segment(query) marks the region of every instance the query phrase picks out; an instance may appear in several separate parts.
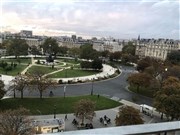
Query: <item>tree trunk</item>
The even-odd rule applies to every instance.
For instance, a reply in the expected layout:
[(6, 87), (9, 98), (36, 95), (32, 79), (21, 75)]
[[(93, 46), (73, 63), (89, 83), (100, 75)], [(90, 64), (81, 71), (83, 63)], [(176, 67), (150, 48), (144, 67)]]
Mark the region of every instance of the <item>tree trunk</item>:
[(13, 92), (14, 90), (14, 98), (16, 98), (16, 94), (14, 89)]
[(23, 99), (23, 91), (21, 91), (21, 99)]
[(82, 123), (80, 124), (84, 124), (84, 115), (82, 118)]
[(42, 99), (42, 91), (40, 91), (40, 99)]
[(136, 88), (137, 92), (138, 94), (139, 92), (139, 87), (141, 86), (137, 85), (137, 90)]

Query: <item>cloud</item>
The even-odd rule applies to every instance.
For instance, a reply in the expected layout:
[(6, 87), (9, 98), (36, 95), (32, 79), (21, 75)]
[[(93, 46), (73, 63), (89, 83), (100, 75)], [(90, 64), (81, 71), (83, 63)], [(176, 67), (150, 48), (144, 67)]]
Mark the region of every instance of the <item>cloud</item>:
[[(63, 32), (56, 32), (59, 31), (67, 32), (67, 34), (72, 32), (77, 34), (105, 36), (113, 36), (117, 38), (132, 38), (137, 37), (140, 33), (142, 37), (148, 38), (150, 37), (157, 38), (161, 37), (168, 38), (179, 38), (179, 5), (178, 1), (158, 0), (153, 0), (149, 1), (145, 0), (139, 2), (131, 0), (126, 1), (122, 0), (117, 1), (113, 0), (96, 0), (92, 1), (86, 0), (85, 1), (79, 0), (57, 1), (58, 0), (49, 1), (33, 0), (29, 1), (25, 0), (16, 2), (15, 1), (3, 2), (2, 8), (3, 12), (2, 21), (1, 26), (10, 26), (15, 29), (18, 27), (23, 29), (24, 26), (28, 26), (32, 28), (36, 28), (36, 31), (40, 30), (50, 31), (55, 34), (59, 35)], [(176, 34), (171, 34), (174, 30), (178, 31)]]

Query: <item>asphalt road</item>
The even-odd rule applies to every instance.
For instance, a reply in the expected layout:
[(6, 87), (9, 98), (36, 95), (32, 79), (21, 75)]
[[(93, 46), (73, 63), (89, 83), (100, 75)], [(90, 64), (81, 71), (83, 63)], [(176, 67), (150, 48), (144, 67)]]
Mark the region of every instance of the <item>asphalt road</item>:
[[(127, 81), (126, 81), (129, 75), (135, 72), (135, 71), (134, 67), (120, 66), (119, 66), (122, 71), (121, 75), (115, 78), (98, 82), (97, 82), (82, 84), (67, 85), (66, 89), (65, 96), (72, 96), (87, 95), (91, 93), (91, 92), (93, 88), (93, 94), (98, 94), (109, 97), (110, 98), (114, 97), (115, 98), (124, 99), (130, 101), (132, 101), (138, 104), (143, 104), (152, 105), (152, 99), (147, 97), (142, 96), (132, 92), (128, 91), (127, 87), (128, 85)], [(54, 96), (64, 96), (64, 85), (60, 85), (62, 86), (57, 86), (56, 88), (52, 88), (46, 91), (47, 92), (42, 95), (46, 97), (49, 96), (49, 93), (52, 89)], [(39, 95), (39, 93), (34, 91), (30, 92), (26, 91), (24, 92), (24, 96), (29, 96), (38, 97)], [(18, 94), (17, 94), (18, 96), (20, 95)], [(131, 100), (134, 99), (136, 100)]]

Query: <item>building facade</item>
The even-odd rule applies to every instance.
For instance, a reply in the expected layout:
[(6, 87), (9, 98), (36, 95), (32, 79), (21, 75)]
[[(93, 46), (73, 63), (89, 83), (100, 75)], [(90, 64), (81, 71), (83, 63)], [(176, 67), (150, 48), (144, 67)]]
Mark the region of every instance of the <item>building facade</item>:
[(167, 58), (168, 53), (169, 53), (174, 50), (180, 50), (180, 42), (178, 40), (166, 39), (140, 39), (142, 40), (137, 40), (136, 51), (136, 55), (140, 57), (141, 58), (148, 56), (151, 57), (164, 60)]

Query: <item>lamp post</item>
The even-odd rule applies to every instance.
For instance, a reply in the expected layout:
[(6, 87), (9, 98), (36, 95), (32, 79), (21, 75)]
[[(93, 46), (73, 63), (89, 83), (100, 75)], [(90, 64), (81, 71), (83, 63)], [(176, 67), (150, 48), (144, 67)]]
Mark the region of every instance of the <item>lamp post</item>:
[(66, 91), (66, 85), (64, 85), (64, 97), (65, 99)]
[(92, 79), (92, 84), (91, 91), (91, 95), (93, 95), (93, 91), (95, 91), (93, 89), (94, 85), (93, 87), (94, 83), (94, 79)]
[(49, 45), (50, 50), (49, 48), (49, 53), (51, 56), (51, 45)]
[(56, 119), (56, 105), (54, 105), (54, 119)]

